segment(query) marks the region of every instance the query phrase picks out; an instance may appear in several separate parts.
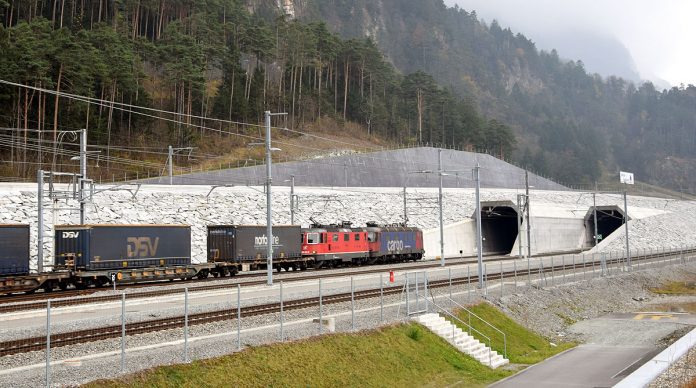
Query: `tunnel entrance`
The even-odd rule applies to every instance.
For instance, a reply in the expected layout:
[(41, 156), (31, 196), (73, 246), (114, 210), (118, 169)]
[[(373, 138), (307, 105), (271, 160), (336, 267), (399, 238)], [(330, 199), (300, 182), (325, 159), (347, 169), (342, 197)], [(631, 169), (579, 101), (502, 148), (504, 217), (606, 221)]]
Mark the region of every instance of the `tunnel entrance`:
[[(608, 237), (612, 233), (621, 227), (624, 223), (624, 213), (622, 209), (617, 206), (596, 206), (597, 220), (597, 226), (598, 242), (600, 242)], [(591, 206), (585, 218), (585, 223), (587, 234), (586, 245), (591, 247), (595, 246), (594, 231), (595, 219), (594, 212), (594, 208)]]
[(512, 250), (518, 235), (518, 227), (517, 223), (518, 219), (516, 206), (509, 202), (486, 202), (481, 204), (481, 218), (483, 242), (483, 254), (509, 254)]

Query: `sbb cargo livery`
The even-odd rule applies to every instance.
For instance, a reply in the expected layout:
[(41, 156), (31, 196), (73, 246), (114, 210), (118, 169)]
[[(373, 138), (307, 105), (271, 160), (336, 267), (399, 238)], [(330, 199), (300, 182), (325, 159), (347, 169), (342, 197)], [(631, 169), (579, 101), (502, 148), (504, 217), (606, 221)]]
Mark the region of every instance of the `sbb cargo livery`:
[(303, 230), (302, 243), (302, 255), (313, 260), (316, 267), (329, 267), (336, 266), (342, 263), (367, 264), (395, 262), (421, 259), (424, 251), (422, 233), (421, 229), (402, 226), (380, 226), (374, 223), (368, 223), (367, 227), (353, 228), (347, 221), (340, 225), (315, 225), (311, 228)]
[[(266, 269), (268, 237), (265, 226), (247, 225), (219, 225), (207, 227), (207, 262), (194, 264), (191, 259), (191, 234), (189, 225), (64, 225), (55, 227), (54, 261), (49, 272), (31, 273), (29, 266), (29, 225), (0, 225), (0, 293), (29, 292), (41, 289), (47, 292), (57, 289), (99, 287), (114, 283), (138, 283), (151, 281), (229, 276), (242, 271)], [(273, 251), (273, 268), (279, 270), (304, 270), (308, 268), (333, 267), (349, 264), (353, 265), (396, 262), (421, 259), (424, 253), (421, 229), (396, 225), (386, 226), (368, 223), (366, 227), (352, 227), (348, 221), (341, 224), (317, 225), (304, 229), (299, 226), (274, 226), (272, 239)]]

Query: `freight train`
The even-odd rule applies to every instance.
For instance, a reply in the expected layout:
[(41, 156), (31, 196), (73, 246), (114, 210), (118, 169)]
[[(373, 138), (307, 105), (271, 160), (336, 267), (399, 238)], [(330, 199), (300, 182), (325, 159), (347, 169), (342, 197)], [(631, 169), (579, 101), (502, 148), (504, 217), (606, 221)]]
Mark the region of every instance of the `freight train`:
[[(63, 225), (55, 227), (53, 264), (47, 272), (31, 273), (29, 266), (29, 225), (0, 225), (0, 294), (20, 292), (33, 292), (39, 289), (49, 292), (58, 289), (100, 287), (110, 284), (132, 284), (154, 281), (232, 276), (240, 272), (266, 269), (268, 239), (265, 226), (247, 225), (212, 225), (207, 227), (207, 260), (203, 263), (191, 263), (191, 231), (188, 225)], [(423, 235), (421, 229), (399, 225), (380, 225), (370, 222), (364, 227), (352, 227), (350, 222), (327, 225), (313, 224), (309, 229), (294, 225), (273, 226), (273, 270), (304, 270), (308, 268), (329, 268), (347, 265), (360, 265), (421, 260), (423, 256)]]

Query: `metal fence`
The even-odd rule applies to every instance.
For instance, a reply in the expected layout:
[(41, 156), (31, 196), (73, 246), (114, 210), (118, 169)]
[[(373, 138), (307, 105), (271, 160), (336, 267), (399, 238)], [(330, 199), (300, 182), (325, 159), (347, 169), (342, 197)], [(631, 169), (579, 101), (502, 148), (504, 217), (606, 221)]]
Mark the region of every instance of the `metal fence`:
[[(479, 290), (475, 264), (464, 264), (424, 269), (419, 272), (373, 273), (357, 276), (280, 282), (273, 286), (244, 287), (237, 284), (218, 290), (199, 291), (193, 286), (162, 297), (146, 299), (137, 298), (138, 289), (118, 291), (120, 299), (107, 302), (92, 302), (93, 297), (48, 300), (45, 309), (7, 313), (1, 316), (0, 342), (23, 338), (31, 351), (0, 357), (0, 385), (70, 385), (101, 378), (114, 377), (157, 365), (181, 363), (228, 354), (247, 347), (299, 339), (327, 333), (350, 333), (408, 319), (408, 314), (427, 307), (427, 297), (455, 311), (458, 304), (467, 305), (483, 298), (493, 299), (535, 288), (552, 287), (635, 271), (693, 262), (696, 255), (694, 246), (632, 251), (630, 267), (624, 252), (560, 255), (519, 260), (504, 260), (484, 263), (483, 287)], [(427, 281), (429, 292), (423, 301), (426, 290), (417, 286)], [(82, 338), (92, 339), (87, 343), (77, 343)]]

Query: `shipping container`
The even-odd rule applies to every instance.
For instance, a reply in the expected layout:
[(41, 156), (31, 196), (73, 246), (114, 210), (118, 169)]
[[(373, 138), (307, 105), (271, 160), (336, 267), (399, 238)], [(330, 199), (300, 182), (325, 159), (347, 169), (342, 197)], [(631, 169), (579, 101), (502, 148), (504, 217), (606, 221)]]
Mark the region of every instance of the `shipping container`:
[(184, 266), (191, 264), (191, 239), (190, 226), (184, 225), (104, 225), (64, 225), (55, 227), (55, 262), (56, 268), (91, 271), (136, 268)]
[[(255, 263), (265, 262), (267, 257), (267, 226), (245, 225), (216, 225), (208, 227), (208, 262)], [(301, 259), (301, 227), (294, 225), (273, 226), (273, 259), (279, 261), (289, 261)]]
[(0, 276), (15, 275), (25, 275), (29, 273), (30, 251), (30, 230), (29, 225), (0, 225)]

